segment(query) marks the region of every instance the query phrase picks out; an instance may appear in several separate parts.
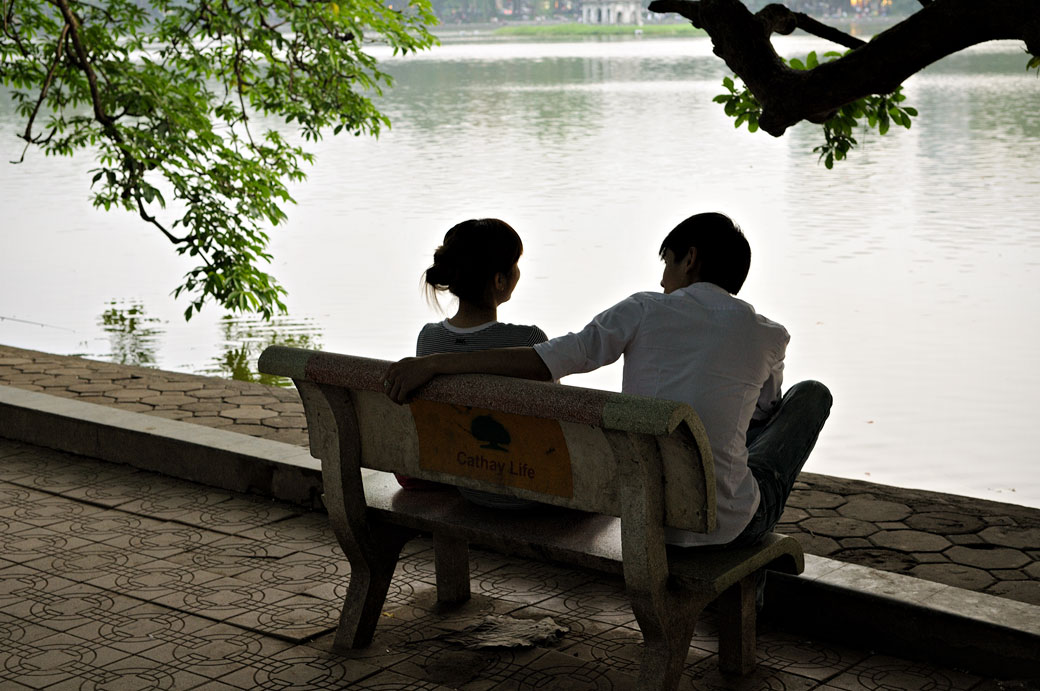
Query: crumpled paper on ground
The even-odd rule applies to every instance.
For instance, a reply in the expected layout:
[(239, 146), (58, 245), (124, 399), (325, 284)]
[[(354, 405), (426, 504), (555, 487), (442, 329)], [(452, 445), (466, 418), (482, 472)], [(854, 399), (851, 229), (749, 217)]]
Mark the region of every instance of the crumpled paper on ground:
[(486, 615), (481, 619), (458, 630), (449, 632), (437, 637), (440, 640), (469, 648), (526, 647), (555, 643), (559, 637), (569, 631), (567, 627), (559, 625), (550, 616), (539, 619), (525, 619), (499, 615)]

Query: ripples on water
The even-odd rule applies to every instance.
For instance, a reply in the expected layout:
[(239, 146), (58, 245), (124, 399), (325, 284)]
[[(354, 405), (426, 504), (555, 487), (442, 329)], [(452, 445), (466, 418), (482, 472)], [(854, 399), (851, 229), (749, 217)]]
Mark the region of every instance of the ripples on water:
[[(61, 329), (0, 322), (0, 343), (116, 359), (135, 356), (144, 364), (220, 375), (257, 376), (249, 367), (264, 345), (280, 342), (390, 359), (410, 354), (420, 324), (440, 317), (422, 301), (417, 282), (446, 228), (464, 218), (486, 215), (505, 217), (524, 236), (523, 281), (501, 313), (503, 320), (537, 323), (551, 335), (578, 329), (596, 312), (634, 291), (657, 288), (660, 266), (655, 252), (663, 233), (688, 214), (713, 208), (729, 212), (745, 227), (755, 251), (755, 264), (742, 296), (793, 332), (787, 377), (823, 379), (835, 393), (836, 407), (807, 470), (1040, 505), (1039, 434), (1032, 412), (1040, 375), (1033, 363), (1037, 339), (1040, 188), (1035, 164), (1040, 158), (1040, 87), (1017, 44), (987, 44), (949, 58), (908, 80), (908, 103), (921, 111), (911, 130), (860, 137), (862, 147), (831, 172), (816, 164), (812, 148), (822, 140), (816, 128), (798, 125), (781, 139), (736, 130), (712, 101), (727, 70), (702, 39), (445, 45), (406, 60), (382, 54), (398, 83), (380, 103), (395, 125), (379, 139), (324, 139), (308, 183), (296, 187), (288, 225), (273, 232), (274, 272), (288, 287), (292, 316), (273, 325), (206, 312), (186, 326), (168, 293), (188, 267), (158, 235), (130, 216), (92, 211), (87, 202), (90, 161), (34, 158), (0, 176), (7, 222), (2, 238), (5, 267), (0, 316), (22, 317)], [(784, 56), (829, 48), (809, 38), (787, 37), (776, 42)], [(616, 389), (621, 376), (617, 366), (570, 382)], [(16, 127), (9, 102), (0, 101), (0, 124), (7, 133)]]

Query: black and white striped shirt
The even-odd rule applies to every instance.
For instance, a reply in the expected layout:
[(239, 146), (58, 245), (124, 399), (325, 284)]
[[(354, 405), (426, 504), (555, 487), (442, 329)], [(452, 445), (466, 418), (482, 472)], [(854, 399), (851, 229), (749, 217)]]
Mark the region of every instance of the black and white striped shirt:
[[(427, 324), (421, 331), (417, 339), (416, 356), (447, 352), (467, 352), (504, 347), (530, 346), (547, 341), (545, 333), (537, 326), (506, 324), (495, 321), (475, 327), (463, 328), (455, 327), (446, 321)], [(458, 488), (461, 495), (473, 503), (490, 508), (503, 509), (523, 509), (539, 505), (535, 502), (508, 496), (462, 488)]]
[(531, 346), (548, 340), (544, 332), (536, 326), (507, 324), (496, 321), (474, 327), (462, 328), (454, 326), (445, 321), (425, 325), (418, 336), (416, 351), (417, 356), (448, 352), (467, 352), (504, 347)]

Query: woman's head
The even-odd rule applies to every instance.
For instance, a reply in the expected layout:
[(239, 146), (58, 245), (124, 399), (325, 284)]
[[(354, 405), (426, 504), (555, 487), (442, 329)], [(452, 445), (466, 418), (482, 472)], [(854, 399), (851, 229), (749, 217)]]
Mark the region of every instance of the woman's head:
[(475, 219), (459, 223), (448, 231), (441, 246), (434, 252), (434, 261), (424, 274), (425, 287), (436, 302), (437, 291), (447, 290), (462, 301), (483, 306), (495, 306), (496, 278), (500, 273), (509, 290), (515, 285), (514, 276), (517, 262), (523, 251), (521, 239), (512, 227), (499, 219)]

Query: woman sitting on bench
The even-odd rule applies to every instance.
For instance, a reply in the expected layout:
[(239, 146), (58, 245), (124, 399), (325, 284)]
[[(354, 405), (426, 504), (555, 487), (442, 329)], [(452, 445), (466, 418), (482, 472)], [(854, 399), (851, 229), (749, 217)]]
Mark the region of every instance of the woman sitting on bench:
[[(439, 307), (438, 292), (448, 291), (458, 299), (458, 309), (453, 317), (425, 325), (419, 333), (416, 350), (416, 356), (445, 352), (464, 352), (512, 346), (530, 346), (548, 339), (538, 326), (501, 323), (497, 319), (497, 307), (509, 300), (520, 276), (518, 261), (523, 251), (522, 241), (514, 229), (503, 221), (496, 219), (476, 219), (457, 224), (446, 233), (442, 245), (435, 250), (433, 264), (424, 272), (423, 279), (429, 300)], [(527, 508), (537, 503), (506, 496), (460, 488), (462, 495), (474, 503), (493, 508)], [(397, 475), (398, 482), (406, 489), (423, 489), (441, 486), (436, 483)]]

